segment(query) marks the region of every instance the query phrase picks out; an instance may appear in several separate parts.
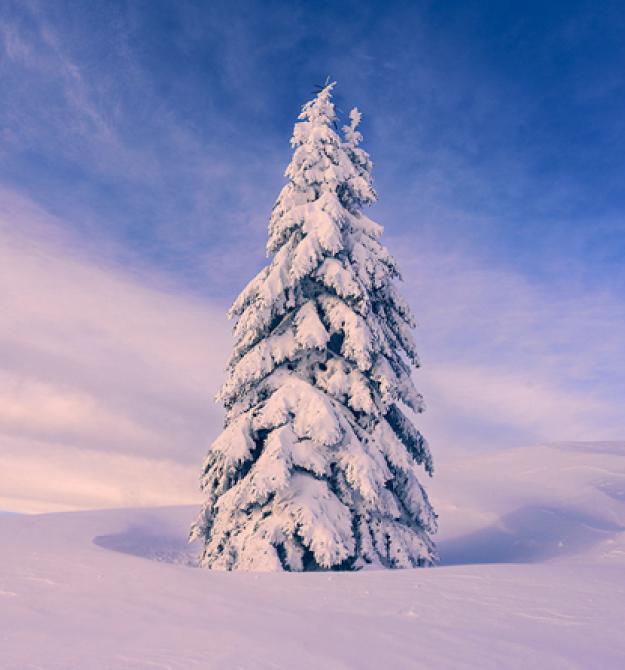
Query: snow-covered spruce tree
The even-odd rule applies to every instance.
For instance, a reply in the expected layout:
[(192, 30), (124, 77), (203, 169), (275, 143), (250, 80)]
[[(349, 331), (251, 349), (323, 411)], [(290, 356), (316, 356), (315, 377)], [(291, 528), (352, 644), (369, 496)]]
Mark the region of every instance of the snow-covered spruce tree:
[(206, 502), (191, 532), (205, 542), (200, 564), (211, 569), (278, 570), (357, 569), (368, 565), (394, 568), (429, 565), (436, 561), (436, 551), (428, 534), (435, 531), (435, 515), (417, 477), (420, 464), (431, 475), (432, 463), (427, 444), (401, 408), (402, 404), (420, 413), (423, 403), (410, 378), (411, 366), (418, 363), (411, 332), (414, 317), (392, 283), (400, 275), (393, 257), (378, 241), (383, 229), (362, 213), (362, 207), (375, 201), (369, 156), (360, 147), (360, 113), (354, 108), (342, 139), (336, 131), (331, 83), (304, 106), (292, 134), (293, 158), (284, 175), (289, 178), (274, 207), (269, 226), (268, 252), (274, 258), (244, 289), (229, 313), (236, 321), (234, 350), (228, 365), (228, 377), (218, 396), (226, 408), (225, 428), (210, 448), (201, 479)]

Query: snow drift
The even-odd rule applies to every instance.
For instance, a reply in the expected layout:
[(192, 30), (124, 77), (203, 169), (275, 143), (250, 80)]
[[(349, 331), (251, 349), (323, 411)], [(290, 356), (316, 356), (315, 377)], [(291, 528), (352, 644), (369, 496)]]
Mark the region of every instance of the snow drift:
[(625, 613), (625, 444), (604, 443), (545, 446), (505, 451), (440, 465), (433, 497), (442, 517), (438, 542), (444, 566), (426, 570), (327, 572), (304, 574), (219, 573), (191, 568), (200, 548), (185, 544), (186, 527), (194, 512), (194, 507), (93, 511), (32, 516), (0, 515), (0, 667), (4, 670), (153, 670), (301, 668), (343, 670), (354, 668), (625, 668), (625, 640), (621, 632)]

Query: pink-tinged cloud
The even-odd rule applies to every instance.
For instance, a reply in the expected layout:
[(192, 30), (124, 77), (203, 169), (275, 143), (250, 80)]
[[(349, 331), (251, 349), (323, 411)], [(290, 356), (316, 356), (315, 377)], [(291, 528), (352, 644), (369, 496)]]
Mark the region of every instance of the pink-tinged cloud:
[[(62, 224), (12, 193), (2, 192), (0, 208), (0, 509), (31, 511), (185, 503), (198, 499), (197, 476), (208, 446), (221, 427), (221, 410), (213, 402), (231, 342), (223, 305), (216, 305), (167, 287), (164, 277), (107, 263), (107, 251), (97, 254), (62, 233)], [(606, 383), (618, 384), (620, 360), (616, 354), (625, 329), (609, 297), (578, 296), (577, 301), (563, 302), (559, 296), (538, 293), (514, 275), (497, 272), (459, 254), (451, 255), (424, 248), (414, 260), (403, 258), (406, 281), (402, 288), (416, 309), (420, 323), (419, 337), (424, 366), (415, 379), (425, 396), (429, 411), (417, 419), (441, 464), (450, 453), (552, 440), (618, 439), (624, 426), (616, 392)], [(409, 247), (398, 244), (389, 238), (391, 249)]]
[[(211, 399), (220, 382), (229, 338), (223, 308), (150, 286), (155, 278), (132, 276), (121, 269), (102, 265), (72, 246), (68, 239), (61, 240), (53, 221), (31, 206), (13, 199), (7, 213), (7, 198), (0, 216), (0, 419), (0, 499), (0, 507), (21, 510), (100, 506), (169, 502), (195, 497), (198, 477), (189, 478), (188, 473), (197, 469), (211, 439), (219, 428), (222, 417)], [(172, 481), (172, 473), (185, 473), (185, 487)]]

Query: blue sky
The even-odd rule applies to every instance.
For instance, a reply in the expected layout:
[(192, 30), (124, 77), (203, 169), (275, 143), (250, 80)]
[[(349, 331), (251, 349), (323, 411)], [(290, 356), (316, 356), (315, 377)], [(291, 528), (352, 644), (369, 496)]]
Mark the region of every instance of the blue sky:
[[(161, 299), (177, 300), (170, 313), (202, 323), (203, 341), (184, 340), (188, 327), (175, 332), (181, 347), (198, 353), (184, 361), (190, 371), (206, 366), (206, 385), (160, 397), (156, 406), (147, 367), (154, 372), (167, 357), (170, 344), (162, 337), (147, 363), (135, 366), (136, 394), (115, 409), (131, 421), (154, 429), (155, 407), (179, 406), (179, 412), (161, 432), (171, 443), (156, 454), (176, 462), (197, 462), (218, 425), (218, 410), (200, 409), (218, 383), (220, 356), (227, 354), (225, 307), (263, 262), (267, 220), (291, 153), (288, 142), (299, 108), (327, 76), (337, 80), (336, 107), (345, 112), (356, 104), (364, 113), (364, 143), (374, 161), (379, 202), (371, 214), (385, 226), (387, 244), (399, 258), (406, 275), (403, 290), (421, 317), (422, 386), (431, 409), (423, 419), (435, 452), (551, 439), (619, 439), (625, 436), (625, 15), (619, 2), (4, 2), (0, 8), (0, 213), (14, 255), (38, 253), (39, 263), (15, 262), (21, 286), (40, 285), (28, 319), (40, 319), (46, 284), (31, 278), (45, 269), (72, 293), (55, 321), (53, 314), (37, 324), (44, 334), (72, 324), (87, 342), (84, 362), (111, 332), (105, 309), (86, 322), (80, 288), (94, 298), (117, 303), (116, 285), (137, 298), (124, 314), (152, 313)], [(44, 383), (51, 399), (60, 389), (111, 411), (119, 388), (102, 388), (94, 371), (73, 376), (49, 358), (36, 367), (42, 350), (53, 345), (32, 340), (17, 326), (28, 321), (16, 301), (11, 339), (0, 349), (9, 400), (17, 382), (40, 390), (24, 395), (23, 418), (33, 411)], [(127, 370), (141, 348), (117, 330), (107, 370)], [(15, 426), (15, 411), (0, 427), (12, 439), (33, 438)], [(67, 435), (44, 428), (36, 439), (68, 445)], [(53, 360), (69, 362), (70, 350), (55, 350)], [(212, 356), (210, 363), (200, 353), (205, 340)], [(150, 456), (149, 447), (137, 446), (137, 455)]]
[(425, 232), (449, 244), (458, 240), (490, 260), (546, 280), (600, 284), (608, 274), (625, 290), (623, 226), (625, 147), (625, 80), (625, 17), (618, 3), (343, 3), (251, 2), (33, 3), (4, 4), (2, 180), (79, 227), (91, 227), (148, 260), (193, 278), (205, 292), (235, 291), (238, 281), (207, 284), (201, 256), (245, 242), (243, 253), (254, 255), (264, 236), (263, 223), (280, 186), (289, 151), (288, 137), (299, 106), (328, 74), (339, 82), (337, 103), (342, 109), (357, 104), (364, 110), (367, 146), (375, 160), (380, 202), (378, 215), (393, 232)]

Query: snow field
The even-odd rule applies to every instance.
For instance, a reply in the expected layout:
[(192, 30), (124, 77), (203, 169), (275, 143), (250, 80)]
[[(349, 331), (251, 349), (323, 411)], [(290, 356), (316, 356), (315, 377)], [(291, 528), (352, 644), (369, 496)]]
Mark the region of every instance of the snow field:
[(625, 667), (625, 443), (534, 447), (492, 453), (441, 465), (432, 494), (440, 515), (439, 547), (444, 566), (432, 569), (368, 570), (355, 573), (226, 573), (190, 567), (200, 548), (186, 545), (185, 536), (193, 507), (93, 511), (31, 516), (0, 515), (0, 667), (4, 670), (182, 670), (222, 668), (246, 670), (289, 669), (481, 668), (616, 669)]

